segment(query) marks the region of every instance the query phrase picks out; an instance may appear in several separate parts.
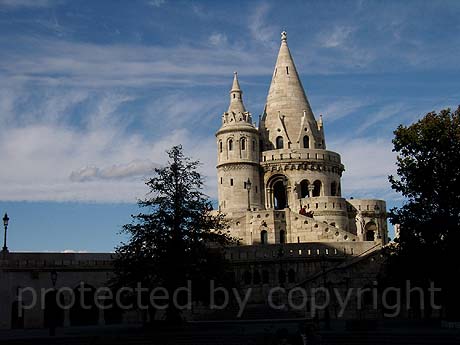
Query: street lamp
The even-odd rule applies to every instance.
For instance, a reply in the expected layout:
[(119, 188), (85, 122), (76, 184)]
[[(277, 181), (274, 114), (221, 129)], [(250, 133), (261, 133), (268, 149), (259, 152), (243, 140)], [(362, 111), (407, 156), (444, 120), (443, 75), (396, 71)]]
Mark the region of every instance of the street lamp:
[(4, 243), (2, 251), (4, 252), (8, 252), (7, 243), (7, 229), (9, 221), (9, 218), (6, 212), (3, 218), (4, 230)]
[(249, 211), (251, 210), (250, 199), (250, 192), (252, 184), (250, 181), (249, 177), (246, 183), (246, 188), (248, 192), (248, 206), (247, 210)]

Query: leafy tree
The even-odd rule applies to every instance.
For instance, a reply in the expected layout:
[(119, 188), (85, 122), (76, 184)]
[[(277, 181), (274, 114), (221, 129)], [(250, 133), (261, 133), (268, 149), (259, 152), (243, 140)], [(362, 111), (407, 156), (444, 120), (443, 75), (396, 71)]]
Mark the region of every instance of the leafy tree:
[(226, 222), (222, 214), (211, 213), (212, 207), (208, 199), (201, 191), (203, 184), (203, 178), (197, 170), (199, 163), (184, 156), (181, 146), (175, 146), (167, 152), (170, 159), (165, 167), (155, 169), (155, 175), (145, 183), (149, 189), (148, 198), (138, 201), (138, 205), (148, 211), (132, 216), (132, 223), (124, 225), (122, 232), (128, 234), (129, 240), (116, 248), (115, 273), (117, 286), (126, 286), (134, 288), (139, 283), (150, 291), (156, 287), (163, 287), (168, 290), (170, 298), (166, 314), (169, 321), (180, 321), (182, 315), (172, 300), (173, 293), (177, 288), (187, 286), (187, 281), (191, 281), (193, 301), (206, 301), (209, 282), (212, 278), (218, 284), (226, 284), (227, 263), (222, 254), (224, 247), (237, 242), (228, 235)]
[(455, 282), (460, 272), (459, 246), (460, 242), (460, 106), (454, 113), (449, 109), (428, 113), (420, 120), (409, 126), (400, 125), (394, 132), (395, 136), (393, 140), (394, 150), (397, 154), (397, 170), (398, 178), (391, 176), (389, 178), (392, 188), (403, 195), (406, 201), (402, 207), (390, 210), (391, 223), (400, 225), (400, 235), (395, 246), (391, 250), (387, 276), (400, 283), (407, 279), (426, 288), (431, 280), (443, 289), (443, 297), (448, 317), (455, 317), (460, 305)]

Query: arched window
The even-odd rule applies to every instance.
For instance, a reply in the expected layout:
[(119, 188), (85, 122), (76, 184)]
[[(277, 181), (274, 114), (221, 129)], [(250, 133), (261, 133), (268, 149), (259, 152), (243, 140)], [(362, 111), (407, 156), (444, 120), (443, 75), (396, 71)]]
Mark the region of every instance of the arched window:
[(296, 273), (293, 269), (289, 269), (288, 274), (288, 282), (290, 283), (294, 283), (296, 279)]
[(244, 284), (248, 285), (251, 284), (252, 276), (250, 272), (249, 271), (245, 271), (243, 274), (243, 280)]
[(241, 140), (241, 150), (245, 150), (246, 148), (246, 140), (247, 139), (243, 138)]
[(269, 282), (269, 276), (270, 276), (268, 271), (267, 270), (263, 270), (262, 273), (262, 283), (264, 284), (268, 284)]
[(284, 146), (283, 138), (282, 136), (278, 136), (276, 139), (276, 149), (282, 149)]
[(305, 135), (303, 138), (303, 147), (305, 148), (309, 148), (309, 136)]
[(317, 180), (313, 183), (314, 187), (312, 195), (313, 197), (317, 197), (321, 195), (321, 181)]
[(303, 198), (308, 197), (309, 195), (309, 189), (308, 191), (309, 181), (307, 180), (302, 180), (300, 183), (300, 197)]
[(266, 230), (262, 230), (260, 234), (261, 238), (260, 239), (261, 244), (267, 244), (268, 242), (268, 234)]
[(331, 196), (336, 196), (337, 194), (337, 184), (335, 181), (331, 183)]
[(286, 235), (284, 230), (281, 230), (280, 233), (280, 243), (285, 243), (286, 241)]
[(223, 144), (221, 140), (219, 143), (219, 151), (222, 152), (223, 150)]
[(228, 142), (228, 150), (231, 151), (233, 150), (233, 141), (231, 138)]
[(252, 140), (252, 151), (254, 151), (255, 153), (256, 149), (256, 141), (254, 140)]

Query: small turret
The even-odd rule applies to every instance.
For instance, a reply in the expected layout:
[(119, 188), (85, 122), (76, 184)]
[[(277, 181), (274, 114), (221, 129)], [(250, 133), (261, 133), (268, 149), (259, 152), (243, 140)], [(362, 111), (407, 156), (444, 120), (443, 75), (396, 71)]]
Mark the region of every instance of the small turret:
[(243, 103), (242, 95), (243, 93), (240, 87), (237, 75), (237, 74), (236, 70), (234, 73), (234, 77), (233, 81), (232, 88), (230, 91), (230, 104), (227, 112), (242, 113), (246, 112), (246, 110)]
[[(259, 133), (252, 122), (251, 114), (245, 110), (242, 98), (243, 93), (238, 81), (237, 73), (235, 71), (232, 86), (230, 93), (230, 102), (228, 111), (223, 114), (222, 119), (222, 127), (216, 132), (218, 153), (217, 158), (219, 206), (220, 210), (227, 213), (231, 213), (246, 212), (248, 208), (255, 209), (259, 209), (263, 207), (261, 199), (261, 182), (259, 172), (260, 166)], [(251, 186), (250, 190), (247, 189), (248, 181)]]

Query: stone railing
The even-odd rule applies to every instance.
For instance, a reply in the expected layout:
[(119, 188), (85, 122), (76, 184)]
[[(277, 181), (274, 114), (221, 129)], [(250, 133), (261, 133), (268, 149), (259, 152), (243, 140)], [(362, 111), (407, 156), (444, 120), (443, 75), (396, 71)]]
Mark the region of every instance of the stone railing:
[(340, 155), (332, 151), (325, 150), (319, 149), (280, 149), (267, 151), (262, 152), (261, 159), (261, 164), (266, 163), (273, 161), (287, 160), (294, 161), (304, 161), (329, 162), (337, 164), (341, 164)]
[(39, 269), (51, 269), (55, 268), (64, 269), (82, 269), (105, 268), (110, 269), (113, 265), (114, 254), (106, 253), (9, 253), (0, 255), (0, 269), (6, 270)]
[(326, 257), (330, 259), (335, 258), (343, 258), (358, 256), (376, 246), (374, 242), (354, 242), (346, 243), (340, 242), (316, 243), (298, 243), (262, 245), (244, 246), (233, 247), (226, 250), (226, 258), (232, 262), (245, 261), (254, 261), (294, 259), (308, 258), (315, 259)]

